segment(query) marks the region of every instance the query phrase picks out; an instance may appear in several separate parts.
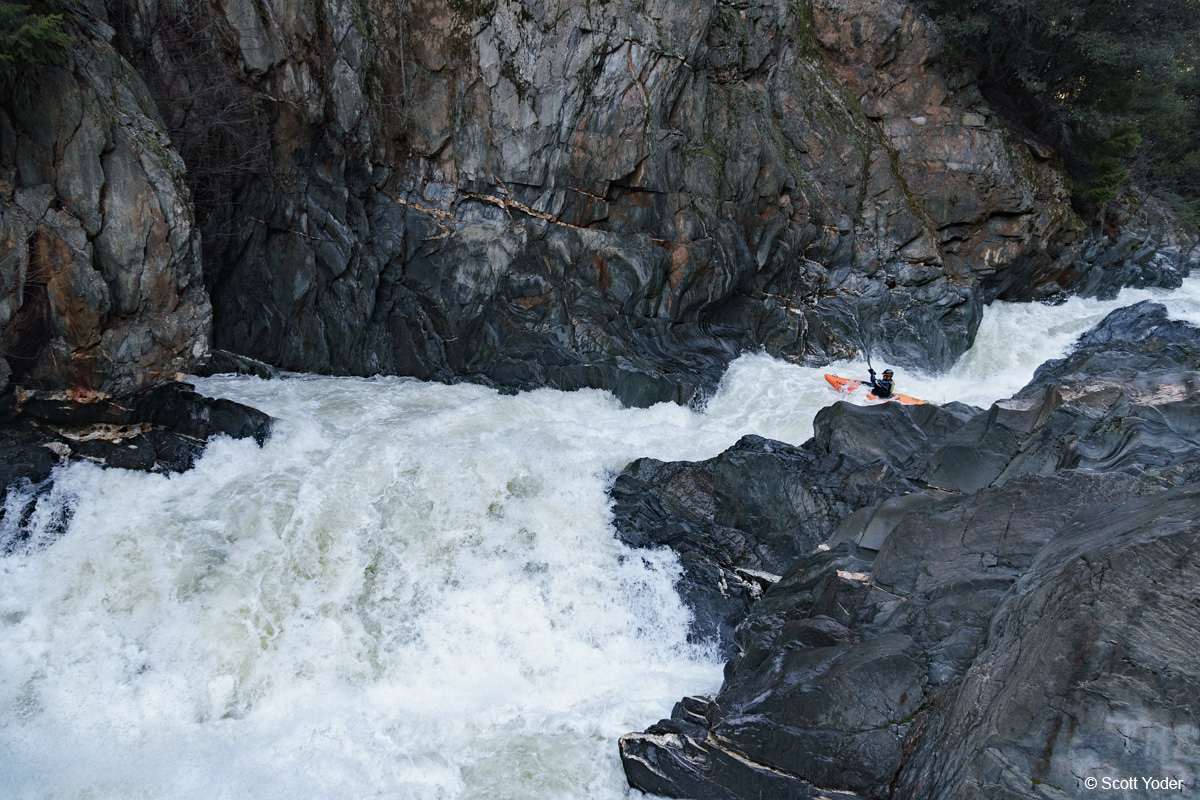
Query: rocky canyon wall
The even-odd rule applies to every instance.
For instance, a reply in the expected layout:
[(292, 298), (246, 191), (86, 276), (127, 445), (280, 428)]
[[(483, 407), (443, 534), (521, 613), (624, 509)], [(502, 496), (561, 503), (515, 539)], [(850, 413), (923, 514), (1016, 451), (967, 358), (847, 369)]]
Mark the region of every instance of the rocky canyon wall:
[(903, 1), (713, 2), (515, 0), (381, 3), (374, 0), (158, 1), (109, 5), (120, 48), (148, 81), (189, 168), (204, 238), (206, 280), (213, 297), (216, 345), (289, 369), (349, 374), (397, 373), (436, 379), (468, 378), (510, 388), (602, 386), (634, 404), (687, 399), (715, 383), (729, 359), (744, 348), (761, 348), (796, 361), (818, 363), (866, 349), (896, 364), (944, 368), (968, 347), (983, 303), (997, 296), (1050, 296), (1081, 273), (1081, 228), (1047, 152), (1006, 130), (970, 82), (942, 70), (936, 32)]
[(508, 388), (600, 386), (635, 404), (688, 400), (711, 387), (737, 352), (756, 347), (803, 363), (820, 363), (864, 350), (897, 365), (945, 368), (970, 344), (982, 304), (996, 297), (1026, 299), (1172, 276), (1195, 260), (1186, 244), (1159, 229), (1098, 240), (1087, 239), (1048, 151), (1005, 128), (968, 79), (943, 67), (937, 30), (902, 0), (607, 2), (538, 1), (227, 0), (110, 0), (82, 17), (71, 62), (6, 98), (5, 365), (18, 383), (128, 393), (189, 369), (207, 356), (208, 311), (199, 276), (209, 291), (216, 346), (287, 369), (342, 374), (394, 373), (441, 380), (472, 379)]

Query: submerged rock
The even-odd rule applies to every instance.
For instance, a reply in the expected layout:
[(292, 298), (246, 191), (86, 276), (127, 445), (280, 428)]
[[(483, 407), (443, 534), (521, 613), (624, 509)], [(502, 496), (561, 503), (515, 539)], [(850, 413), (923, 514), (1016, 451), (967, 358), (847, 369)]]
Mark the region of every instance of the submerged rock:
[[(989, 409), (915, 410), (894, 403), (862, 409), (839, 403), (818, 415), (814, 438), (800, 448), (756, 441), (757, 449), (820, 454), (834, 471), (821, 476), (816, 486), (845, 486), (859, 474), (891, 475), (874, 498), (841, 494), (842, 506), (774, 506), (736, 529), (738, 552), (756, 553), (758, 532), (777, 549), (773, 531), (828, 530), (820, 549), (808, 537), (793, 540), (801, 554), (760, 597), (724, 617), (735, 650), (717, 695), (679, 704), (670, 719), (621, 738), (620, 749), (630, 783), (646, 791), (677, 797), (813, 797), (824, 791), (871, 798), (1075, 797), (1087, 777), (1168, 774), (1190, 786), (1200, 777), (1200, 759), (1192, 746), (1200, 656), (1192, 597), (1200, 548), (1200, 414), (1196, 414), (1200, 330), (1168, 319), (1160, 305), (1141, 304), (1115, 312), (1084, 336), (1068, 358), (1045, 364), (1022, 393)], [(732, 469), (747, 442), (705, 464), (628, 468), (614, 489), (619, 530), (626, 541), (655, 541), (654, 530), (701, 527), (704, 537), (659, 537), (682, 553), (684, 598), (706, 597), (687, 566), (694, 553), (720, 553), (720, 529), (696, 525), (696, 519), (716, 519), (714, 507), (751, 508), (781, 480), (763, 469)], [(671, 502), (706, 480), (721, 490), (691, 494), (721, 502)], [(696, 619), (711, 628), (711, 606), (700, 603)], [(632, 479), (639, 473), (660, 478), (638, 488)]]

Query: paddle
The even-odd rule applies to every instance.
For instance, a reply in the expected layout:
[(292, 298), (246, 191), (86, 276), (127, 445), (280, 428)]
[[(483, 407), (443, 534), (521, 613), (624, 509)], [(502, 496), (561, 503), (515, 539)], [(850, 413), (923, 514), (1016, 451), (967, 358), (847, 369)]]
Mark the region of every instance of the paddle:
[(866, 358), (868, 365), (869, 372), (874, 372), (871, 360), (871, 341), (865, 334), (860, 315), (857, 311), (852, 316), (858, 336), (858, 343)]

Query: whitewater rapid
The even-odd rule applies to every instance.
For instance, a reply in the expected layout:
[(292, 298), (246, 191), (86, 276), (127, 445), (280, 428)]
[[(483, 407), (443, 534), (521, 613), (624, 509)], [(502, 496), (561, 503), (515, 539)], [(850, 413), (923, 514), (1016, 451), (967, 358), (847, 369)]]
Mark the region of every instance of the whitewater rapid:
[[(614, 539), (606, 491), (614, 473), (635, 457), (704, 460), (749, 432), (798, 444), (810, 437), (814, 413), (838, 399), (821, 377), (825, 371), (865, 378), (865, 361), (805, 369), (760, 354), (737, 359), (703, 411), (665, 405), (627, 410), (605, 392), (543, 390), (511, 396), (472, 385), (446, 386), (396, 378), (358, 379), (217, 377), (195, 381), (200, 391), (257, 406), (278, 419), (271, 439), (260, 449), (249, 441), (216, 440), (191, 472), (168, 477), (73, 464), (56, 473), (55, 500), (76, 506), (68, 532), (57, 538), (48, 528), (0, 562), (0, 796), (10, 798), (623, 798), (628, 796), (615, 739), (666, 716), (679, 696), (716, 690), (722, 670), (711, 649), (686, 641), (688, 617), (672, 587), (680, 567), (670, 552), (632, 552)], [(1173, 293), (1127, 291), (1112, 302), (1073, 300), (1059, 306), (996, 304), (988, 309), (975, 348), (946, 376), (898, 372), (897, 390), (937, 402), (955, 399), (983, 407), (1020, 389), (1042, 361), (1063, 355), (1077, 336), (1113, 309), (1150, 296), (1167, 304), (1173, 316), (1200, 325), (1200, 278)]]

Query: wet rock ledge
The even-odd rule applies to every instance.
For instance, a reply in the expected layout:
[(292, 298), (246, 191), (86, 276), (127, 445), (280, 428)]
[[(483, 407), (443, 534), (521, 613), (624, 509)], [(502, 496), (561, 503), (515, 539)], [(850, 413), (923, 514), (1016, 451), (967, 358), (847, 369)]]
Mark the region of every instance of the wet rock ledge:
[[(0, 419), (0, 540), (8, 551), (28, 537), (27, 525), (40, 499), (51, 493), (53, 468), (71, 461), (87, 461), (109, 467), (170, 474), (190, 469), (211, 437), (253, 438), (262, 446), (271, 432), (272, 418), (260, 411), (229, 400), (200, 396), (188, 383), (170, 383), (121, 399), (86, 398), (88, 403), (65, 392), (12, 392), (4, 396)], [(59, 528), (69, 522), (70, 508), (56, 510)]]
[(719, 639), (729, 656), (719, 693), (680, 700), (670, 718), (621, 738), (620, 752), (631, 785), (653, 794), (694, 798), (1061, 798), (1081, 796), (1088, 777), (1146, 775), (1200, 786), (1200, 753), (1195, 746), (1200, 700), (1200, 329), (1168, 319), (1162, 306), (1144, 303), (1115, 312), (1085, 336), (1069, 358), (1045, 364), (1021, 393), (988, 409), (834, 405), (817, 415), (814, 438), (799, 447), (750, 436), (707, 463), (665, 464), (644, 459), (627, 466), (612, 490), (619, 537), (638, 546), (672, 546), (686, 567), (679, 589), (696, 611), (696, 635)]

